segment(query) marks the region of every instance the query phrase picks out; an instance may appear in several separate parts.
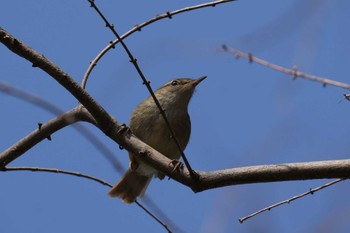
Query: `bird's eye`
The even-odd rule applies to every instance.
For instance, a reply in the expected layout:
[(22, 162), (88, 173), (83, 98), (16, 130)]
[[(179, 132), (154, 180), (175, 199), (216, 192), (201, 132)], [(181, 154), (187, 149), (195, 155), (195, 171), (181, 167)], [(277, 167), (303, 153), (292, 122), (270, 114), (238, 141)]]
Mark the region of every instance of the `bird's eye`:
[(178, 81), (177, 80), (173, 80), (171, 83), (172, 86), (176, 86), (178, 83)]

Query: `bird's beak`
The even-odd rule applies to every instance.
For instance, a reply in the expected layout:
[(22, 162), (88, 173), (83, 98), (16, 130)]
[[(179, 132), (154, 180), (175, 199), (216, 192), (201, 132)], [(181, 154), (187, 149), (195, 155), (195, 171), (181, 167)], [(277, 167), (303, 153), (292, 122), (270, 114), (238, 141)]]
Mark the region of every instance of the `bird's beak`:
[(207, 76), (203, 76), (193, 81), (193, 86), (197, 86), (200, 82), (207, 78)]

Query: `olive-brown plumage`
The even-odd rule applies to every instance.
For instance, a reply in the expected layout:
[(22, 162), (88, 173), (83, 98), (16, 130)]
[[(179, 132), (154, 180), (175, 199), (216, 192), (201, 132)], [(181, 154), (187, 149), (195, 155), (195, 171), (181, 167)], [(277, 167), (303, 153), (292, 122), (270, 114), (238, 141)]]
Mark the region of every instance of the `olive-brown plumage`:
[[(154, 93), (165, 112), (166, 116), (182, 150), (185, 149), (189, 141), (191, 130), (191, 123), (188, 111), (188, 105), (196, 87), (206, 76), (196, 79), (182, 78), (170, 81), (165, 84)], [(180, 159), (180, 152), (173, 139), (159, 110), (151, 96), (150, 96), (136, 107), (131, 115), (130, 124), (131, 131), (141, 140), (164, 155), (171, 159)], [(133, 154), (129, 153), (130, 162), (130, 166), (128, 170), (117, 184), (110, 190), (109, 195), (113, 197), (119, 197), (126, 203), (131, 203), (135, 201), (137, 197), (142, 197), (147, 187), (153, 176), (156, 176), (162, 179), (165, 176), (150, 166), (136, 159)]]

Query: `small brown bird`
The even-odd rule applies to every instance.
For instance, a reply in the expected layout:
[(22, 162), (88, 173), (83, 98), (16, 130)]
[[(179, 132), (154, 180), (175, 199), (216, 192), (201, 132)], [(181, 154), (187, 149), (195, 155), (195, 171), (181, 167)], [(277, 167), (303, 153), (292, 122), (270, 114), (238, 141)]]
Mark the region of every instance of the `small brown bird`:
[[(186, 148), (190, 137), (191, 129), (191, 123), (188, 111), (188, 105), (191, 98), (197, 85), (207, 77), (205, 76), (196, 79), (182, 78), (173, 80), (168, 82), (156, 91), (155, 95), (164, 110), (168, 120), (182, 150)], [(181, 154), (173, 139), (172, 138), (164, 120), (152, 97), (150, 96), (135, 108), (131, 116), (130, 125), (130, 129), (138, 138), (170, 159), (175, 160), (179, 159)], [(137, 197), (142, 197), (144, 194), (153, 176), (163, 179), (165, 176), (150, 166), (136, 159), (133, 154), (129, 153), (130, 163), (129, 169), (115, 186), (110, 190), (109, 195), (112, 197), (119, 197), (126, 203), (131, 203), (135, 201)]]

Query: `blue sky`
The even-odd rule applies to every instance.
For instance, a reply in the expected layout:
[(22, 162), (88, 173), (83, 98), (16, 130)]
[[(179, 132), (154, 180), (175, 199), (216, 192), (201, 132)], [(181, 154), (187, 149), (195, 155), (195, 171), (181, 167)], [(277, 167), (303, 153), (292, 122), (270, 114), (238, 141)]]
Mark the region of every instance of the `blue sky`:
[[(293, 80), (288, 76), (242, 59), (237, 59), (220, 49), (222, 44), (245, 51), (274, 63), (290, 68), (295, 65), (304, 72), (349, 83), (348, 70), (350, 63), (350, 34), (348, 28), (350, 3), (346, 1), (313, 0), (307, 1), (242, 0), (178, 15), (155, 23), (125, 40), (154, 89), (174, 78), (208, 76), (198, 87), (189, 107), (192, 123), (191, 140), (185, 152), (193, 168), (206, 171), (233, 167), (306, 161), (346, 159), (350, 156), (348, 142), (350, 103), (346, 101), (339, 103), (343, 94), (349, 91), (301, 79)], [(217, 233), (236, 232), (349, 232), (350, 226), (346, 217), (349, 213), (348, 197), (350, 193), (346, 181), (287, 205), (282, 206), (240, 224), (237, 219), (269, 205), (286, 199), (328, 182), (330, 180), (300, 181), (242, 185), (211, 190), (195, 194), (188, 188), (171, 180), (153, 180), (146, 194), (171, 220), (166, 222), (176, 232), (175, 224), (186, 232)], [(126, 205), (107, 196), (108, 188), (92, 181), (66, 175), (26, 172), (8, 172), (0, 174), (2, 189), (0, 193), (2, 232), (21, 233), (62, 232), (138, 232), (145, 229), (149, 232), (165, 232), (163, 228), (136, 205)], [(5, 1), (0, 9), (0, 26), (60, 66), (80, 83), (90, 62), (114, 37), (86, 1), (14, 1)], [(121, 176), (98, 150), (71, 126), (52, 135), (52, 141), (44, 141), (11, 164), (11, 166), (50, 167), (86, 173), (114, 184)], [(120, 122), (128, 123), (129, 116), (134, 107), (147, 97), (148, 93), (123, 50), (119, 46), (103, 57), (91, 75), (87, 88), (94, 98)], [(65, 110), (73, 108), (77, 101), (52, 78), (0, 45), (1, 81), (39, 96)], [(36, 128), (38, 122), (45, 122), (53, 118), (52, 114), (6, 94), (0, 93), (1, 115), (1, 135), (0, 146), (3, 151)], [(95, 1), (120, 34), (158, 14), (204, 2), (198, 1), (155, 1), (149, 2), (129, 1), (117, 2)], [(84, 124), (110, 149), (126, 168), (128, 162), (127, 153), (91, 125)]]

